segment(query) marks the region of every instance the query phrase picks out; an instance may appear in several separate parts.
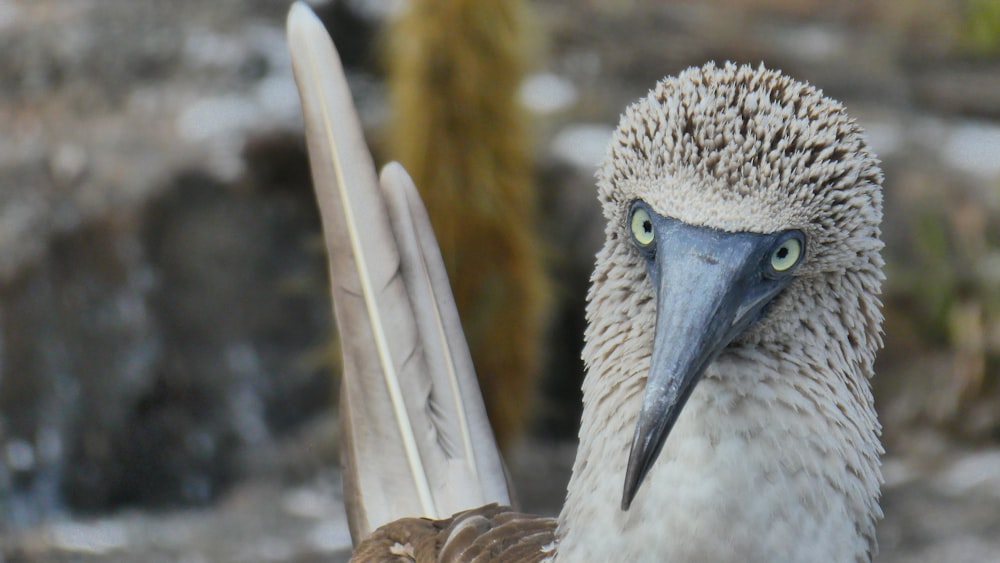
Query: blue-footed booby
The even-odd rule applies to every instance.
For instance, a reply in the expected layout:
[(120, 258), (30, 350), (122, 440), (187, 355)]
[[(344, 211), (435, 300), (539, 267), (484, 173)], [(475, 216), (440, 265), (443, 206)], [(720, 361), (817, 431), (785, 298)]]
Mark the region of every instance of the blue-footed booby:
[(300, 3), (289, 15), (289, 41), (304, 114), (312, 170), (328, 246), (336, 316), (341, 330), (345, 369), (341, 397), (346, 502), (357, 561), (699, 561), (820, 562), (870, 561), (876, 549), (881, 444), (869, 381), (881, 339), (881, 170), (859, 127), (840, 105), (813, 87), (762, 67), (705, 64), (662, 81), (624, 112), (597, 177), (598, 195), (607, 223), (588, 298), (580, 443), (564, 507), (556, 520), (514, 512), (503, 465), (492, 438), (432, 231), (411, 182), (402, 167), (390, 164), (377, 180), (336, 52), (319, 21)]

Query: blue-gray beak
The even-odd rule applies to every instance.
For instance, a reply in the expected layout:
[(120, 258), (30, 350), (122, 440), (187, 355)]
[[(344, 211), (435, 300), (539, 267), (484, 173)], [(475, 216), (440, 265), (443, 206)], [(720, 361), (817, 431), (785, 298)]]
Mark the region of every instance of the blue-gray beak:
[(655, 461), (689, 397), (707, 367), (729, 343), (762, 316), (766, 306), (791, 280), (791, 267), (778, 272), (772, 264), (772, 258), (790, 238), (796, 238), (799, 251), (804, 255), (804, 238), (799, 230), (772, 234), (734, 233), (692, 226), (656, 214), (640, 202), (636, 202), (644, 208), (647, 228), (652, 227), (655, 242), (640, 248), (648, 262), (648, 274), (655, 290), (657, 310), (654, 341), (650, 370), (631, 448), (625, 479), (622, 510), (628, 509), (638, 489)]

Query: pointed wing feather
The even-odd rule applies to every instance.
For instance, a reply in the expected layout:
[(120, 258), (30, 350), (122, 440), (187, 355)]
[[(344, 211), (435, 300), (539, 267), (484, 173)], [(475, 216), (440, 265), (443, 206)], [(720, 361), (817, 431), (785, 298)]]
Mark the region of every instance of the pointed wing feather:
[[(437, 426), (443, 448), (453, 457), (463, 462), (468, 473), (482, 489), (481, 503), (494, 502), (511, 504), (503, 464), (493, 437), (476, 378), (471, 356), (463, 334), (457, 309), (448, 281), (446, 269), (426, 210), (410, 177), (399, 163), (391, 163), (382, 171), (381, 182), (388, 203), (392, 226), (404, 255), (403, 275), (414, 307), (432, 383), (430, 406), (443, 417)], [(449, 514), (468, 507), (468, 500), (456, 499), (455, 507)]]
[[(367, 518), (391, 519), (393, 510), (382, 510), (384, 506), (394, 502), (401, 511), (436, 514), (415, 435), (406, 411), (393, 352), (386, 329), (393, 327), (412, 357), (416, 345), (411, 326), (387, 325), (379, 308), (379, 298), (403, 297), (406, 293), (392, 287), (400, 260), (377, 187), (374, 165), (364, 143), (338, 59), (319, 20), (303, 5), (295, 4), (289, 14), (288, 29), (291, 54), (302, 103), (311, 165), (328, 249), (336, 315), (341, 332), (345, 371), (342, 402), (347, 405), (345, 426), (353, 431), (352, 450), (347, 456), (348, 470), (361, 492), (372, 490), (368, 507), (362, 503), (357, 510)], [(405, 467), (411, 474), (411, 483), (377, 483), (365, 469), (367, 445), (391, 435), (394, 439), (382, 449), (379, 461), (392, 468)], [(378, 418), (378, 411), (405, 413), (390, 422)], [(374, 385), (365, 381), (365, 374), (382, 379)], [(370, 529), (368, 522), (359, 522), (359, 530)]]
[[(437, 244), (426, 238), (430, 228), (413, 221), (409, 203), (388, 212), (337, 55), (321, 23), (304, 4), (295, 3), (288, 18), (289, 45), (303, 109), (311, 166), (328, 249), (336, 318), (341, 331), (345, 370), (341, 393), (346, 505), (355, 542), (380, 525), (404, 516), (443, 517), (457, 510), (491, 501), (508, 502), (505, 486), (500, 499), (494, 477), (504, 475), (485, 416), (464, 338), (454, 322), (456, 312), (440, 312), (441, 305), (454, 307), (452, 299), (441, 299), (440, 272), (433, 274), (423, 253)], [(390, 221), (408, 218), (410, 228), (394, 231)], [(421, 242), (416, 248), (406, 240), (421, 232)]]

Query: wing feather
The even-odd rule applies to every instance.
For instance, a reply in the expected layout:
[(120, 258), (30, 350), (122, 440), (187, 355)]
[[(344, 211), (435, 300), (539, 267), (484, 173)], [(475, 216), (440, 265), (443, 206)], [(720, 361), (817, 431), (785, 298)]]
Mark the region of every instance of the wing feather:
[(489, 426), (447, 281), (437, 244), (411, 181), (399, 165), (388, 167), (380, 188), (338, 55), (321, 23), (303, 3), (294, 4), (288, 18), (289, 46), (301, 100), (312, 172), (328, 251), (335, 313), (341, 334), (344, 366), (341, 394), (342, 444), (345, 469), (345, 496), (352, 533), (356, 542), (384, 523), (406, 516), (440, 517), (488, 502), (509, 503), (503, 469)]
[[(495, 442), (475, 375), (472, 359), (463, 334), (456, 304), (448, 282), (446, 268), (427, 213), (412, 180), (399, 163), (389, 163), (382, 172), (381, 181), (389, 208), (392, 225), (405, 257), (413, 257), (404, 261), (403, 275), (413, 303), (432, 383), (428, 405), (441, 417), (437, 427), (442, 446), (449, 456), (464, 461), (469, 479), (482, 489), (481, 504), (492, 502), (511, 504), (502, 460)], [(468, 499), (463, 506), (457, 506), (448, 514), (469, 508)]]

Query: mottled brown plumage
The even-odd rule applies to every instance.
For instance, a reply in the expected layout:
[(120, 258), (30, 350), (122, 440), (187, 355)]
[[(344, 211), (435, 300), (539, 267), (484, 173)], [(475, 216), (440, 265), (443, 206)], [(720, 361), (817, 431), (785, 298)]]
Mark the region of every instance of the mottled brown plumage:
[(389, 561), (414, 562), (484, 563), (500, 561), (532, 563), (541, 561), (550, 555), (555, 539), (556, 520), (516, 512), (507, 507), (492, 504), (461, 512), (447, 519), (405, 518), (391, 523), (378, 529), (356, 547), (351, 561), (358, 562)]

